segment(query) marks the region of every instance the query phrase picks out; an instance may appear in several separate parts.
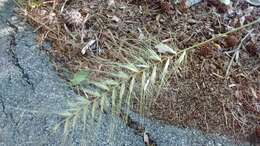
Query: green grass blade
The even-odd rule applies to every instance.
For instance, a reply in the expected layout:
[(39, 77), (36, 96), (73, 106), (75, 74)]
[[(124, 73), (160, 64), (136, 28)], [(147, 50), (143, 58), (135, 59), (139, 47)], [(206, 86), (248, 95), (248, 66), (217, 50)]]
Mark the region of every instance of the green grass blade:
[(93, 101), (92, 109), (91, 113), (92, 121), (94, 121), (97, 107), (97, 103), (98, 104), (96, 100)]
[(123, 97), (125, 93), (125, 89), (126, 85), (124, 81), (121, 85), (120, 90), (119, 97), (119, 101), (118, 106), (119, 104), (118, 110), (121, 110), (122, 103), (123, 101)]
[(129, 89), (128, 90), (127, 103), (126, 102), (127, 106), (127, 113), (125, 117), (124, 118), (125, 121), (128, 121), (128, 115), (130, 108), (131, 104), (132, 94), (134, 87), (136, 78), (137, 77), (133, 76), (130, 82)]
[(117, 95), (116, 90), (117, 89), (113, 88), (112, 95), (111, 99), (112, 97), (112, 114), (115, 115), (116, 111), (116, 97), (117, 97), (116, 93)]
[(124, 79), (128, 79), (129, 77), (129, 75), (127, 73), (120, 71), (117, 73), (111, 73), (112, 76), (117, 78)]
[(111, 89), (105, 84), (100, 82), (90, 81), (90, 84), (92, 84), (99, 88), (104, 90), (108, 91)]
[(107, 102), (107, 97), (104, 93), (104, 95), (102, 95), (100, 104), (101, 112), (104, 112), (106, 110), (108, 101)]
[(141, 93), (140, 91), (141, 95), (142, 98), (144, 90), (144, 89), (146, 81), (146, 72), (144, 70), (142, 74), (141, 88)]
[(82, 89), (84, 92), (95, 97), (102, 97), (102, 96), (99, 92), (94, 89), (92, 90), (84, 88), (85, 89)]
[(103, 83), (109, 86), (118, 86), (119, 84), (119, 82), (111, 79), (106, 79), (108, 80), (103, 81)]
[(70, 126), (70, 118), (67, 118), (64, 123), (64, 127), (63, 138), (63, 145), (65, 145), (65, 143), (66, 143), (69, 132)]
[(65, 111), (61, 113), (57, 113), (61, 116), (66, 117), (71, 117), (72, 115), (72, 113), (68, 111)]
[(119, 66), (129, 70), (133, 72), (138, 72), (139, 71), (134, 64), (130, 63), (128, 64), (118, 64)]
[[(128, 101), (130, 101), (131, 98), (129, 97), (131, 97), (134, 87), (135, 83), (135, 78), (137, 77), (133, 76), (130, 83), (129, 88), (128, 96), (130, 99), (128, 99)], [(129, 102), (128, 102), (128, 103), (129, 103)]]
[(142, 75), (141, 91), (140, 108), (140, 112), (142, 116), (144, 112), (144, 101), (145, 93), (146, 79), (146, 72), (144, 71)]
[(72, 120), (72, 130), (74, 131), (77, 121), (79, 117), (79, 112), (76, 114), (75, 115)]

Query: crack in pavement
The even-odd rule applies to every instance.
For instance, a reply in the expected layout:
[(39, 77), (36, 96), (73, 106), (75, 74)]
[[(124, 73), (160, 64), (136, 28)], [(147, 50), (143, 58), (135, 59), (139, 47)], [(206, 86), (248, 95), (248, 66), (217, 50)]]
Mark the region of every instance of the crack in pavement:
[(145, 129), (144, 125), (138, 122), (133, 120), (130, 116), (123, 112), (121, 112), (120, 115), (120, 117), (122, 120), (126, 125), (128, 127), (132, 129), (136, 135), (144, 138), (144, 134), (146, 133), (148, 138), (149, 144), (146, 144), (144, 140), (144, 142), (146, 146), (157, 146), (157, 144), (155, 140), (150, 136), (150, 134), (145, 131)]
[(31, 87), (32, 91), (36, 91), (35, 90), (34, 84), (31, 81), (29, 76), (28, 73), (25, 72), (24, 68), (20, 65), (19, 60), (15, 52), (16, 42), (15, 34), (17, 33), (18, 29), (15, 25), (10, 22), (11, 21), (6, 20), (7, 23), (9, 27), (10, 27), (14, 30), (13, 31), (10, 35), (10, 37), (11, 37), (9, 46), (8, 51), (7, 51), (10, 56), (12, 57), (12, 61), (15, 66), (18, 67), (19, 71), (22, 73), (22, 77), (27, 84)]
[(13, 24), (8, 20), (6, 18), (6, 21), (7, 25), (13, 29), (16, 34), (18, 31), (18, 27)]
[(2, 112), (6, 115), (4, 116), (8, 117), (8, 115), (6, 111), (5, 110), (5, 104), (3, 100), (2, 96), (0, 96), (1, 98), (0, 97), (0, 102), (2, 106)]

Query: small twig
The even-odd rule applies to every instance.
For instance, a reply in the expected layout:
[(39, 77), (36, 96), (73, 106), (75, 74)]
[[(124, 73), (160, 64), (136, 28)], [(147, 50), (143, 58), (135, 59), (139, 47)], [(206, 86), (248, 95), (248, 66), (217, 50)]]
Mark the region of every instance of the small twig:
[(226, 112), (224, 103), (222, 101), (222, 106), (224, 114), (225, 120), (225, 125), (227, 126), (228, 125), (228, 121), (227, 114)]
[(229, 74), (229, 72), (234, 61), (234, 60), (236, 56), (236, 61), (238, 61), (240, 49), (245, 39), (251, 34), (252, 30), (251, 31), (247, 33), (247, 35), (243, 38), (242, 39), (240, 42), (240, 43), (236, 49), (231, 52), (235, 52), (234, 53), (231, 59), (226, 72), (225, 76), (226, 78)]
[(256, 71), (260, 68), (260, 65), (257, 66), (248, 73), (248, 75), (250, 75)]
[(88, 13), (85, 17), (81, 27), (82, 27), (81, 30), (81, 43), (84, 43), (84, 35), (85, 31), (84, 33), (85, 28), (85, 24), (88, 20), (89, 19), (89, 15)]
[(247, 27), (251, 26), (260, 22), (260, 18), (252, 22), (242, 26), (236, 28), (230, 31), (220, 34), (219, 34), (212, 38), (203, 42), (196, 44), (181, 51), (178, 53), (182, 53), (182, 52), (197, 48), (209, 43), (223, 37), (227, 36), (227, 35), (235, 32)]
[(233, 64), (235, 56), (236, 53), (234, 53), (231, 59), (227, 68), (227, 70), (225, 76), (226, 77), (229, 75), (229, 71), (231, 67), (232, 63)]
[(69, 0), (65, 0), (65, 1), (62, 6), (60, 12), (60, 14), (62, 14), (64, 10), (64, 8), (66, 4), (68, 1)]
[(206, 127), (206, 131), (209, 132), (209, 127), (207, 121), (207, 115), (206, 111), (207, 111), (205, 104), (204, 107), (204, 118)]
[[(37, 20), (32, 16), (29, 14), (26, 15), (28, 17), (35, 22), (40, 24), (50, 31), (53, 32), (53, 33), (58, 35), (56, 31), (55, 33), (55, 30), (52, 29), (48, 26), (42, 22), (41, 22)], [(26, 14), (26, 12), (24, 9), (24, 13)]]

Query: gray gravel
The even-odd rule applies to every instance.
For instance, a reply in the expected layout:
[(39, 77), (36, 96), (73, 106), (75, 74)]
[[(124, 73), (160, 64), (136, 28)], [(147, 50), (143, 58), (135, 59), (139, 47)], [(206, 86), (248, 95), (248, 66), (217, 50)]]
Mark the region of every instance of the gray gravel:
[[(63, 118), (54, 113), (62, 112), (68, 107), (68, 103), (78, 96), (62, 81), (53, 69), (48, 57), (44, 51), (50, 45), (44, 45), (45, 47), (39, 47), (35, 41), (36, 35), (31, 28), (15, 16), (12, 12), (14, 5), (11, 0), (0, 0), (0, 146), (39, 146), (44, 145), (57, 146), (62, 144), (63, 136), (61, 128), (55, 134), (52, 128)], [(83, 125), (80, 121), (72, 132), (71, 130), (65, 145), (69, 145), (104, 146), (108, 145), (117, 146), (143, 146), (142, 136), (135, 134), (135, 130), (128, 127), (118, 118), (110, 115), (102, 114), (99, 123), (94, 123), (87, 121), (85, 133), (83, 133)], [(182, 129), (167, 125), (164, 125), (158, 122), (140, 118), (137, 114), (132, 113), (131, 118), (138, 123), (143, 124), (154, 140), (160, 146), (189, 145), (235, 145), (229, 140), (223, 137), (211, 136), (207, 136), (198, 131), (189, 129)]]

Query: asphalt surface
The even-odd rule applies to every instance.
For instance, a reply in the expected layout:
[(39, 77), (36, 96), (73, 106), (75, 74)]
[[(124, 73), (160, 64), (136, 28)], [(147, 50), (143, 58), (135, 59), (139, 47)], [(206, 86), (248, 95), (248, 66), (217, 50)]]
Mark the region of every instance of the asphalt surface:
[[(55, 113), (64, 112), (69, 107), (69, 103), (74, 101), (78, 96), (69, 87), (57, 74), (54, 70), (50, 62), (49, 57), (45, 54), (45, 49), (49, 49), (50, 45), (46, 44), (42, 46), (38, 46), (35, 40), (36, 35), (31, 27), (25, 23), (13, 13), (14, 3), (10, 0), (0, 0), (0, 146), (53, 146), (66, 145), (107, 146), (105, 145), (120, 146), (144, 146), (142, 135), (136, 133), (136, 130), (125, 125), (119, 118), (106, 114), (101, 114), (101, 120), (97, 123), (87, 120), (85, 126), (80, 119), (75, 128), (71, 130), (65, 142), (64, 143), (63, 128), (59, 128), (55, 133), (53, 127), (63, 119), (63, 118)], [(196, 146), (207, 145), (214, 145), (218, 146), (231, 145), (236, 145), (230, 140), (223, 137), (205, 135), (198, 131), (190, 129), (183, 129), (168, 125), (165, 125), (157, 121), (153, 121), (148, 119), (143, 119), (135, 113), (131, 113), (130, 118), (139, 125), (143, 125), (152, 138), (158, 146), (192, 145)]]

